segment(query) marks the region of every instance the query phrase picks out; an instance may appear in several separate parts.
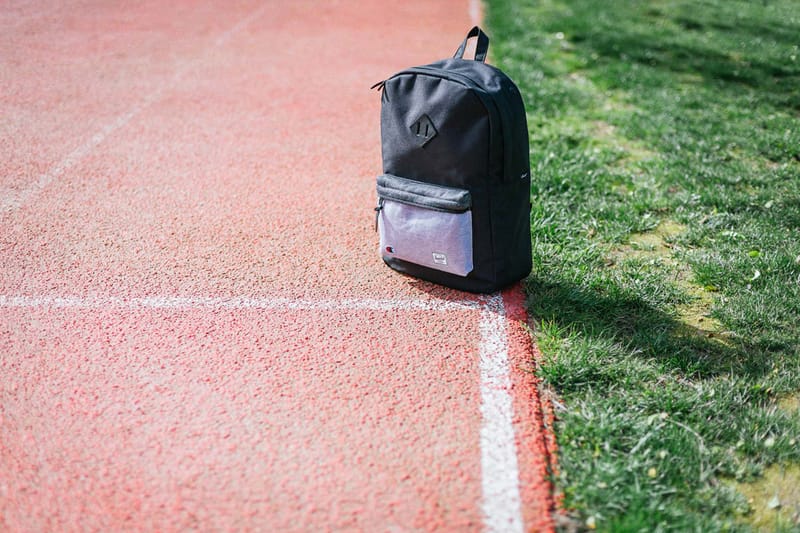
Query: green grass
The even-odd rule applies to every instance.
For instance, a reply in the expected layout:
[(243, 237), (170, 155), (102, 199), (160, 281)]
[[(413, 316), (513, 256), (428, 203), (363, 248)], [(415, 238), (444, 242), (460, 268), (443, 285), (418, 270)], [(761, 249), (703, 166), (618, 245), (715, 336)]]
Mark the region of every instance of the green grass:
[[(696, 0), (690, 1), (488, 0), (486, 13), (494, 61), (518, 83), (526, 101), (531, 142), (534, 270), (526, 282), (529, 308), (543, 355), (540, 376), (558, 395), (559, 472), (554, 480), (573, 523), (608, 531), (707, 531), (752, 529), (748, 518), (766, 502), (748, 501), (736, 484), (756, 481), (770, 464), (800, 464), (800, 412), (781, 408), (800, 388), (800, 10), (795, 0)], [(786, 501), (774, 522), (777, 530), (798, 529)]]

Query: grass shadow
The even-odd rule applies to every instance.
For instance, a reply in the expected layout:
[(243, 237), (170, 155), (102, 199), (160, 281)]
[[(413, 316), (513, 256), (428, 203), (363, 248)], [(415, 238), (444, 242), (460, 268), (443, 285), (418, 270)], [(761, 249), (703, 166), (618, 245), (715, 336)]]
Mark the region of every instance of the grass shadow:
[(684, 323), (676, 317), (634, 296), (608, 295), (598, 290), (532, 277), (527, 280), (528, 307), (532, 314), (540, 320), (554, 324), (560, 329), (576, 332), (584, 339), (623, 346), (627, 353), (651, 361), (656, 361), (666, 369), (676, 371), (688, 379), (705, 379), (723, 375), (754, 378), (765, 375), (772, 370), (772, 358), (769, 349), (727, 334), (707, 331)]
[[(740, 92), (745, 87), (752, 89), (776, 107), (794, 111), (800, 110), (800, 93), (796, 89), (800, 84), (800, 58), (798, 52), (789, 53), (797, 43), (800, 26), (774, 18), (767, 21), (760, 19), (752, 20), (733, 11), (719, 14), (701, 3), (691, 10), (684, 8), (642, 10), (634, 24), (607, 26), (615, 20), (615, 5), (612, 3), (598, 10), (606, 14), (600, 19), (604, 23), (591, 26), (577, 25), (569, 39), (583, 53), (590, 57), (615, 63), (623, 57), (625, 61), (682, 74), (694, 75), (719, 89)], [(766, 9), (751, 4), (747, 9)]]

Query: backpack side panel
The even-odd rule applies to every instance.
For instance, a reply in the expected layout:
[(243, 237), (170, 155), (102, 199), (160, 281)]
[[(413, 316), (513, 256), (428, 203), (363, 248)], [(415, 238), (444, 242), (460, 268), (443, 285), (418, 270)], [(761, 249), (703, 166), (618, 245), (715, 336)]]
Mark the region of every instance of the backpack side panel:
[(497, 288), (510, 284), (528, 275), (532, 269), (530, 223), (530, 187), (531, 179), (528, 129), (524, 104), (520, 93), (513, 81), (497, 68), (480, 62), (458, 59), (447, 59), (431, 65), (453, 71), (471, 78), (482, 87), (497, 105), (502, 135), (502, 154), (493, 153), (492, 157), (503, 160), (502, 180), (490, 182), (491, 223)]

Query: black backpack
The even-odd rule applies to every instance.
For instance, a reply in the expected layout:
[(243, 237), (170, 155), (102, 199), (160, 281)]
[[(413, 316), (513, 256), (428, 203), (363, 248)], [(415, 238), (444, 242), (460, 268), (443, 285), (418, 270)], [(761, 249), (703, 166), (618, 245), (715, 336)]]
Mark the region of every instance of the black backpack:
[[(372, 87), (382, 90), (381, 129), (383, 172), (377, 179), (378, 205), (375, 209), (381, 256), (388, 266), (406, 274), (454, 288), (474, 292), (491, 292), (524, 278), (531, 271), (529, 143), (524, 103), (515, 84), (500, 70), (484, 63), (490, 40), (478, 26), (472, 28), (452, 58), (404, 70)], [(462, 58), (470, 37), (477, 37), (474, 61)]]

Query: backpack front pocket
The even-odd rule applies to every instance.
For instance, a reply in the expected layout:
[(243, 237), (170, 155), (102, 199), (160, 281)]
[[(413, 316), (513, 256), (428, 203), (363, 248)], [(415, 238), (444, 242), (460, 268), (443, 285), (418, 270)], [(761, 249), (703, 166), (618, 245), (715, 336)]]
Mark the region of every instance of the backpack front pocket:
[(473, 253), (471, 195), (467, 190), (431, 184), (390, 175), (380, 175), (378, 179), (378, 191), (377, 223), (380, 236), (380, 252), (384, 259), (394, 258), (464, 277), (473, 270)]

